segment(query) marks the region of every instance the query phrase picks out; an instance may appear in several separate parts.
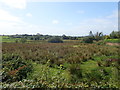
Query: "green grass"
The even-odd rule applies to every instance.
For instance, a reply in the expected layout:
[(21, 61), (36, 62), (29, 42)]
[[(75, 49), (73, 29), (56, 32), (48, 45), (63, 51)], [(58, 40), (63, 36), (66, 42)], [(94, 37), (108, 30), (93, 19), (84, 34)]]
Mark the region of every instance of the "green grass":
[(70, 81), (71, 77), (68, 71), (66, 70), (65, 70), (54, 68), (49, 67), (45, 65), (39, 64), (33, 62), (32, 65), (33, 63), (33, 71), (31, 75), (29, 75), (28, 79), (33, 79), (31, 80), (35, 79), (40, 80), (40, 79), (44, 79), (45, 81), (47, 75), (48, 80), (47, 81), (49, 81), (49, 79), (55, 78), (55, 79), (59, 78), (57, 79), (64, 78), (67, 80), (65, 81)]
[(14, 41), (19, 40), (19, 38), (12, 38), (8, 36), (1, 36), (2, 38), (2, 42), (16, 42)]
[(79, 47), (81, 45), (73, 45), (73, 47)]
[[(111, 59), (113, 58), (116, 59), (120, 58), (118, 55), (114, 55), (116, 56), (106, 56), (94, 57), (94, 60), (89, 60), (85, 62), (83, 62), (80, 66), (81, 70), (82, 68), (83, 74), (87, 73), (91, 73), (92, 70), (99, 68), (98, 64), (97, 64), (99, 61), (103, 63), (104, 64), (105, 64), (105, 60), (112, 58)], [(106, 71), (110, 72), (113, 67), (103, 67), (107, 70)]]
[(112, 58), (116, 59), (120, 58), (118, 55), (113, 55), (115, 56), (103, 56), (97, 57), (93, 57), (95, 61), (101, 61)]
[[(9, 43), (13, 42), (12, 43), (16, 42), (17, 39), (19, 43), (21, 38), (14, 38), (7, 36), (0, 36), (0, 42)], [(27, 40), (27, 43), (46, 43), (48, 41), (42, 40)]]
[(80, 66), (84, 73), (87, 72), (92, 72), (90, 71), (98, 67), (97, 62), (98, 61), (88, 60), (89, 61), (85, 62), (82, 64)]
[(105, 42), (116, 43), (120, 43), (120, 39), (108, 39), (104, 40)]

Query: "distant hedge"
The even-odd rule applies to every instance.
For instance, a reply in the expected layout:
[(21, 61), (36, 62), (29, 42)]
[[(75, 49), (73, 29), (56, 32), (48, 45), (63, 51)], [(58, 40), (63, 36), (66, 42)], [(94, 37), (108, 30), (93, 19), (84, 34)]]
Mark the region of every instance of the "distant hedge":
[(58, 37), (53, 37), (49, 39), (48, 42), (51, 43), (63, 43), (62, 39)]

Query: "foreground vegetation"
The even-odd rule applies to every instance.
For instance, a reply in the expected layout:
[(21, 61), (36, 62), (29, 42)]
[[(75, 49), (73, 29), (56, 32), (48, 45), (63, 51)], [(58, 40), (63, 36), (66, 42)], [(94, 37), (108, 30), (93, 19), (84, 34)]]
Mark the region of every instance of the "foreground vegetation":
[(1, 85), (5, 88), (89, 88), (120, 88), (120, 75), (119, 77), (120, 71), (120, 57), (119, 52), (120, 46), (110, 46), (105, 43), (120, 43), (116, 41), (120, 40), (113, 35), (115, 35), (119, 36), (114, 32), (112, 35), (108, 35), (112, 37), (104, 36), (103, 37), (102, 33), (97, 33), (94, 35), (90, 31), (90, 35), (85, 37), (78, 38), (74, 40), (71, 39), (66, 36), (65, 35), (63, 39), (59, 37), (52, 37), (46, 40), (31, 40), (24, 38), (13, 37), (7, 36), (3, 36), (2, 51), (2, 71), (1, 69), (2, 76), (2, 80)]
[(3, 78), (3, 87), (11, 88), (16, 87), (27, 87), (32, 88), (36, 87), (36, 88), (40, 87), (53, 88), (60, 87), (58, 88), (62, 88), (89, 87), (102, 87), (115, 88), (119, 88), (119, 77), (118, 75), (120, 67), (119, 66), (119, 59), (120, 59), (118, 54), (119, 52), (119, 47), (100, 45), (93, 44), (75, 43), (30, 43), (32, 44), (24, 43), (3, 43), (3, 72), (2, 70)]

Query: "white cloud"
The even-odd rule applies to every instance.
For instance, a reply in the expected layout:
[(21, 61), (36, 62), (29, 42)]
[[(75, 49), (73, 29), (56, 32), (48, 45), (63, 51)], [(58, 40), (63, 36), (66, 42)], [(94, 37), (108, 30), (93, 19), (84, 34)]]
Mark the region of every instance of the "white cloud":
[(7, 21), (11, 22), (9, 21), (16, 22), (22, 22), (22, 21), (19, 17), (11, 15), (8, 11), (1, 9), (0, 10), (0, 21)]
[(27, 0), (1, 0), (0, 3), (1, 3), (13, 8), (23, 9), (27, 8), (26, 7)]
[(53, 20), (52, 23), (54, 24), (58, 24), (60, 22), (57, 20)]
[[(23, 22), (21, 18), (13, 15), (8, 11), (1, 9), (0, 10), (0, 31), (1, 29), (0, 33), (3, 34), (9, 34), (15, 32), (16, 34), (16, 29), (17, 31), (20, 27), (18, 26), (22, 26), (22, 28), (25, 24), (24, 20)], [(23, 29), (19, 30), (22, 31), (22, 30)]]
[[(61, 28), (55, 27), (57, 28), (52, 27), (48, 27), (44, 26), (35, 25), (27, 23), (25, 23), (22, 19), (22, 18), (12, 15), (10, 12), (2, 9), (0, 9), (0, 31), (1, 29), (0, 33), (3, 34), (14, 34), (19, 33), (17, 34), (29, 33), (27, 34), (32, 33), (30, 34), (41, 32), (39, 33), (46, 34), (62, 34), (64, 33), (68, 35), (86, 35), (90, 32), (89, 31), (97, 32), (95, 31), (102, 31), (104, 33), (109, 33), (113, 30), (117, 30), (118, 28), (117, 29), (118, 23), (117, 18), (118, 16), (117, 11), (114, 11), (112, 14), (102, 18), (96, 18), (88, 19), (83, 21), (79, 21), (82, 22), (78, 25), (80, 26), (73, 26), (71, 22), (65, 24), (70, 25), (72, 26), (70, 28), (70, 26), (66, 28), (62, 27)], [(5, 4), (9, 3), (9, 6), (14, 8), (25, 9), (26, 7), (26, 2), (23, 3), (25, 4), (21, 4), (17, 6), (15, 5), (11, 5), (14, 4), (10, 2), (11, 1), (13, 2), (14, 0), (11, 0), (9, 2), (7, 2), (5, 2), (9, 0), (4, 0), (1, 2), (7, 3)], [(59, 24), (59, 21), (57, 20), (53, 20), (52, 23), (55, 24)], [(27, 13), (26, 16), (31, 17), (32, 17), (32, 14), (31, 13)], [(79, 11), (76, 13), (86, 13), (83, 11)], [(22, 0), (18, 0), (22, 3), (24, 1)], [(18, 4), (17, 3), (16, 0), (15, 1), (14, 3)]]
[(9, 22), (0, 22), (0, 31), (1, 29), (0, 33), (3, 34), (31, 34), (35, 33), (35, 30), (39, 30), (40, 29), (39, 26), (34, 25), (27, 23), (23, 23)]
[(28, 17), (32, 17), (32, 14), (31, 13), (27, 13), (26, 16)]
[[(101, 18), (95, 18), (89, 19), (82, 21), (81, 22), (79, 25), (80, 26), (77, 26), (71, 29), (70, 33), (71, 31), (72, 33), (72, 29), (75, 30), (73, 33), (75, 34), (79, 33), (77, 32), (81, 32), (81, 35), (85, 35), (86, 34), (90, 32), (88, 31), (93, 31), (95, 34), (98, 30), (98, 32), (103, 32), (105, 34), (109, 34), (114, 30), (118, 30), (118, 19), (116, 17), (116, 13), (110, 15), (109, 16), (113, 16), (111, 18), (107, 18), (108, 16), (105, 17)], [(74, 32), (76, 31), (76, 33)]]
[(22, 18), (12, 15), (11, 13), (5, 10), (1, 9), (0, 10), (0, 34), (7, 34), (5, 35), (10, 34), (26, 34), (24, 33), (29, 34), (36, 34), (38, 32), (43, 33), (48, 30), (50, 29), (45, 27), (47, 26), (43, 27), (41, 26), (28, 23), (22, 20)]

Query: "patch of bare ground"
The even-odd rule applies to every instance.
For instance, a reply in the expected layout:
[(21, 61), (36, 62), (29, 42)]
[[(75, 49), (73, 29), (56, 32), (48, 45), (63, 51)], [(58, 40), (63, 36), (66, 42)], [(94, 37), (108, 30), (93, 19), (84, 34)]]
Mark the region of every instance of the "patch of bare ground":
[(120, 43), (106, 43), (106, 45), (115, 46), (120, 46)]

